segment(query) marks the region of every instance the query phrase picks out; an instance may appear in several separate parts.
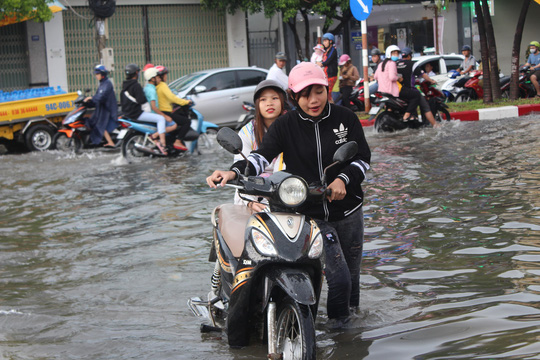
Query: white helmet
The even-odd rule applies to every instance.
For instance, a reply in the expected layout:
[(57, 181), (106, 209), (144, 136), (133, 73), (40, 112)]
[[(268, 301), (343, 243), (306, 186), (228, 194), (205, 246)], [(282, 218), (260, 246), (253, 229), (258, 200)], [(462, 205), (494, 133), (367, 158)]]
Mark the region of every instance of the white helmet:
[(158, 75), (158, 71), (155, 67), (151, 67), (144, 71), (144, 77), (147, 82)]
[(398, 46), (394, 45), (390, 45), (386, 50), (385, 54), (386, 58), (390, 58), (393, 51), (396, 51), (400, 52), (400, 48)]

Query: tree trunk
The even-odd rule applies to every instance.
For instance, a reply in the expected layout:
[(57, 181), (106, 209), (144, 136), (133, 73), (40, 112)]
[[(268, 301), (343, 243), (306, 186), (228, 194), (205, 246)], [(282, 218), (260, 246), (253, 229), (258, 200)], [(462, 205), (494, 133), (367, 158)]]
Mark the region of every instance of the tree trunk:
[(489, 54), (489, 48), (485, 31), (484, 21), (482, 8), (480, 0), (474, 0), (475, 5), (478, 24), (479, 33), (480, 37), (481, 53), (483, 74), (483, 80), (484, 94), (483, 99), (484, 103), (492, 103), (493, 101), (492, 93), (491, 88), (490, 73)]
[[(300, 42), (299, 36), (296, 27), (296, 17), (292, 17), (287, 23), (291, 30), (294, 36), (296, 52), (297, 52), (297, 59), (303, 59), (302, 54), (302, 48)], [(293, 61), (294, 65), (297, 62)]]
[(499, 75), (500, 71), (498, 64), (498, 59), (496, 43), (491, 17), (489, 10), (488, 0), (483, 0), (483, 13), (484, 17), (485, 29), (489, 46), (490, 68), (491, 89), (493, 96), (493, 100), (497, 100), (501, 98), (500, 81)]
[(350, 42), (346, 40), (350, 38), (349, 23), (353, 16), (349, 6), (342, 13), (342, 17), (337, 17), (335, 18), (341, 22), (330, 32), (334, 34), (338, 34), (343, 32), (343, 39), (344, 37), (343, 46), (343, 52), (347, 54), (351, 54), (350, 46)]
[(510, 99), (514, 100), (518, 99), (519, 95), (519, 91), (518, 84), (519, 80), (520, 46), (522, 38), (522, 34), (524, 27), (526, 17), (527, 13), (531, 0), (524, 0), (518, 20), (515, 33), (512, 51), (511, 70), (510, 93)]
[(304, 19), (305, 35), (304, 39), (305, 43), (305, 56), (300, 60), (305, 60), (309, 59), (308, 56), (310, 53), (310, 27), (308, 15), (306, 9), (301, 9), (300, 12), (303, 19)]

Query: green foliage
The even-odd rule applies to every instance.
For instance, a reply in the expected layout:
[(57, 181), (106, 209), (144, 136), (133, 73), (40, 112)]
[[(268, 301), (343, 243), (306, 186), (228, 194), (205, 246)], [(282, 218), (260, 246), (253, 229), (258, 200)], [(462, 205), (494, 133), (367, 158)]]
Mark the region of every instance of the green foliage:
[(28, 17), (40, 22), (44, 22), (50, 20), (52, 17), (52, 13), (48, 5), (54, 1), (52, 0), (0, 0), (0, 18), (15, 16), (18, 21)]

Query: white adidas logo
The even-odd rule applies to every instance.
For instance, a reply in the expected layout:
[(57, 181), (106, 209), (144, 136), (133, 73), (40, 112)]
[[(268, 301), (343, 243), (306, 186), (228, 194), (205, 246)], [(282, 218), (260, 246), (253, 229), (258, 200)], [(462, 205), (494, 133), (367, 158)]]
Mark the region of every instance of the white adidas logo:
[(337, 129), (333, 129), (334, 132), (339, 139), (335, 141), (336, 144), (340, 144), (346, 142), (347, 142), (346, 135), (347, 137), (347, 128), (345, 128), (343, 124), (340, 124), (339, 128)]

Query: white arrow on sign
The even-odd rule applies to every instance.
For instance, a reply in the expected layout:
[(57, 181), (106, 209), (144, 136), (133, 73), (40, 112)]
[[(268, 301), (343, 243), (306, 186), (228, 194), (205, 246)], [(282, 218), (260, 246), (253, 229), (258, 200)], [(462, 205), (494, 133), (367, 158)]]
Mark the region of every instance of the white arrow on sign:
[(365, 13), (369, 13), (368, 6), (365, 5), (362, 1), (363, 0), (357, 0), (360, 5), (363, 9), (363, 10)]

